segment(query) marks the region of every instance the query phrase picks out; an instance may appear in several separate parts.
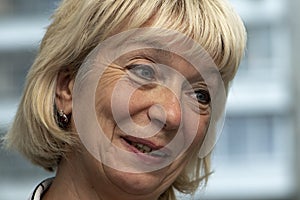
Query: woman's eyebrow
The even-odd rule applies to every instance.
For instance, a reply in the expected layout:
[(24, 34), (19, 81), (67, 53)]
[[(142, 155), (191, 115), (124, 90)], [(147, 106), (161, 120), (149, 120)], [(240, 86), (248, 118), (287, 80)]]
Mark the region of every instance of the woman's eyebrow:
[(163, 60), (171, 59), (172, 55), (168, 52), (158, 49), (154, 49), (150, 47), (151, 48), (146, 48), (135, 51), (132, 55), (133, 56), (140, 57), (144, 57), (149, 59), (154, 62), (165, 61)]
[(191, 75), (191, 80), (196, 80), (194, 81), (200, 80), (204, 80), (214, 78), (220, 75), (220, 72), (214, 67), (206, 67), (208, 66), (201, 67), (193, 66), (197, 71), (198, 73), (192, 76)]
[(123, 58), (128, 61), (131, 61), (135, 59), (147, 59), (154, 63), (159, 63), (161, 64), (166, 63), (173, 58), (171, 52), (166, 51), (161, 49), (151, 48), (153, 47), (147, 47), (143, 46), (142, 48), (132, 51), (126, 54)]
[(136, 48), (135, 51), (137, 51), (142, 50), (140, 51), (148, 54), (150, 53), (154, 55), (166, 57), (171, 57), (174, 52), (172, 52), (168, 46), (169, 45), (163, 44), (161, 42), (154, 39), (142, 37), (138, 37), (125, 42), (127, 43), (124, 45), (126, 45), (130, 47), (134, 47)]
[(203, 86), (203, 82), (206, 86), (213, 88), (214, 88), (219, 85), (219, 81), (220, 81), (218, 77), (220, 76), (219, 71), (213, 68), (209, 68), (207, 69), (203, 69), (198, 71), (200, 72), (190, 77), (186, 80), (188, 84), (195, 85), (202, 84)]

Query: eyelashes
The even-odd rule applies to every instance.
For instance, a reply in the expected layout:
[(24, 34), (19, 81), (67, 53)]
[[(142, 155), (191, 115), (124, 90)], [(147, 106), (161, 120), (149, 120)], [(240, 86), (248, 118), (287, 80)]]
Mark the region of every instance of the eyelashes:
[(204, 89), (197, 89), (195, 90), (189, 95), (193, 96), (191, 97), (197, 100), (198, 102), (199, 103), (205, 105), (206, 105), (210, 104), (211, 100), (211, 99), (210, 95), (208, 91)]
[(155, 81), (156, 79), (156, 73), (152, 67), (148, 65), (144, 64), (134, 64), (127, 67), (128, 71), (134, 75), (138, 78), (143, 79), (146, 81)]

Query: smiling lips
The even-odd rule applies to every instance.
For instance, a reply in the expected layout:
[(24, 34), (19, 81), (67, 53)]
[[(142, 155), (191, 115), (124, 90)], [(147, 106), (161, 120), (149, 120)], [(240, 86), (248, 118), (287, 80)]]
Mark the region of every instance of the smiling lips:
[(130, 136), (126, 136), (121, 138), (125, 140), (125, 141), (128, 144), (132, 147), (137, 150), (136, 153), (143, 153), (149, 156), (164, 158), (170, 157), (170, 152), (168, 149), (161, 147), (163, 146), (158, 146), (147, 140), (141, 139), (142, 138), (137, 138)]

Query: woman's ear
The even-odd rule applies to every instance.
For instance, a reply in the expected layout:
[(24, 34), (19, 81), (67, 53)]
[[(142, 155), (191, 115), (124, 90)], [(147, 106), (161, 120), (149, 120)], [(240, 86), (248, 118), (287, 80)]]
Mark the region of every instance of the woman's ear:
[(67, 69), (68, 70), (64, 70), (58, 73), (56, 87), (55, 99), (55, 103), (57, 108), (57, 110), (62, 110), (65, 114), (69, 115), (72, 111), (72, 94), (74, 83), (74, 81), (71, 71)]

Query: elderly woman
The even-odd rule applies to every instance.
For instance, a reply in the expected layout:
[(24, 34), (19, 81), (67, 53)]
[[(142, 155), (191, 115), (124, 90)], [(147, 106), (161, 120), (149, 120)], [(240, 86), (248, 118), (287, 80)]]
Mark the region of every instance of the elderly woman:
[(56, 170), (56, 176), (44, 181), (34, 190), (31, 199), (70, 199), (175, 200), (175, 190), (191, 195), (202, 182), (206, 182), (210, 173), (210, 154), (222, 125), (223, 113), (229, 84), (234, 77), (243, 54), (245, 43), (245, 30), (241, 20), (225, 0), (153, 0), (149, 1), (131, 0), (63, 0), (53, 16), (53, 20), (43, 39), (36, 59), (28, 74), (24, 93), (13, 124), (5, 139), (7, 147), (16, 149), (34, 163), (48, 170)]

